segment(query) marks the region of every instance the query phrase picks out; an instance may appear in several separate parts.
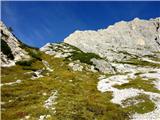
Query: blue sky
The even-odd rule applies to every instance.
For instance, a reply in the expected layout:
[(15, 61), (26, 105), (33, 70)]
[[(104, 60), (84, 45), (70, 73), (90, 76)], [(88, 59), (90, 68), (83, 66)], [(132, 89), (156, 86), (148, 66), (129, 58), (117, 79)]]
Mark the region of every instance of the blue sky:
[(13, 29), (15, 34), (20, 40), (29, 45), (37, 47), (40, 47), (49, 42), (58, 42), (63, 41), (65, 37), (72, 33), (76, 30), (95, 30), (105, 28), (109, 25), (114, 24), (114, 23), (122, 20), (129, 21), (137, 17), (143, 19), (148, 19), (153, 18), (160, 17), (160, 2), (103, 2), (64, 2), (60, 2), (50, 1), (46, 2), (42, 1), (41, 2), (35, 1), (36, 2), (31, 1), (26, 2), (22, 1), (16, 2), (3, 1), (2, 3), (1, 20), (9, 27), (10, 25)]

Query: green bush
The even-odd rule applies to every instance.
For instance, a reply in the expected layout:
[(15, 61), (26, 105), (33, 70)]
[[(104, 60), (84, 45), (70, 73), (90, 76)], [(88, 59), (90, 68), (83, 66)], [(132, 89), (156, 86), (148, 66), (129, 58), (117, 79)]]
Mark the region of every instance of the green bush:
[(35, 71), (39, 69), (35, 68), (34, 68), (30, 66), (25, 66), (21, 69), (26, 70), (30, 70)]
[(90, 60), (93, 58), (102, 59), (100, 56), (94, 53), (86, 53), (82, 51), (78, 48), (74, 46), (70, 45), (66, 43), (64, 45), (68, 46), (75, 51), (71, 52), (73, 54), (67, 58), (71, 58), (73, 60), (80, 60), (80, 62), (85, 63), (92, 65), (92, 62)]
[(80, 62), (90, 64), (92, 65), (92, 62), (90, 60), (93, 58), (101, 59), (99, 56), (93, 53), (85, 53), (81, 51), (82, 52), (77, 51), (79, 52), (75, 51), (71, 53), (73, 54), (70, 56), (72, 60), (80, 60)]
[(17, 61), (16, 63), (17, 65), (26, 66), (31, 66), (33, 62), (33, 60), (26, 60), (22, 61)]
[(20, 43), (20, 47), (26, 51), (28, 52), (31, 57), (41, 61), (42, 60), (41, 57), (41, 51), (40, 53), (39, 48), (33, 47), (26, 44), (22, 42), (21, 43), (21, 39), (20, 41), (13, 33), (13, 35)]
[(1, 38), (1, 49), (2, 53), (6, 55), (7, 57), (8, 58), (12, 60), (14, 59), (14, 57), (10, 48), (7, 43), (3, 40)]
[(31, 57), (41, 61), (42, 60), (41, 57), (41, 53), (39, 51), (35, 50), (29, 50), (29, 52), (28, 50), (29, 54)]

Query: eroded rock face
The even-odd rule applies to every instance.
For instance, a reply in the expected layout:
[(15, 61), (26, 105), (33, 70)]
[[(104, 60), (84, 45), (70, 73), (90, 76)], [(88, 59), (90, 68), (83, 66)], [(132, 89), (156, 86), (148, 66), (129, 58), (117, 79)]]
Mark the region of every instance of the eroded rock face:
[(1, 39), (1, 43), (3, 43), (3, 45), (1, 45), (1, 66), (4, 67), (11, 66), (15, 64), (15, 62), (23, 59), (28, 59), (30, 58), (28, 54), (25, 50), (20, 47), (20, 43), (16, 38), (7, 28), (0, 20)]
[(101, 56), (106, 58), (111, 61), (118, 60), (116, 61), (121, 61), (124, 59), (126, 59), (132, 55), (138, 56), (141, 57), (145, 55), (155, 55), (155, 52), (159, 52), (160, 50), (160, 18), (153, 19), (147, 20), (141, 20), (137, 18), (136, 18), (132, 21), (128, 22), (122, 21), (108, 27), (108, 28), (95, 31), (88, 30), (86, 31), (75, 31), (75, 32), (64, 39), (64, 42), (74, 46), (77, 47), (82, 50), (82, 51), (95, 53)]
[(109, 73), (114, 74), (115, 72), (114, 68), (112, 67), (110, 63), (104, 60), (99, 60), (94, 58), (92, 59), (91, 60), (95, 66), (98, 70), (104, 73)]

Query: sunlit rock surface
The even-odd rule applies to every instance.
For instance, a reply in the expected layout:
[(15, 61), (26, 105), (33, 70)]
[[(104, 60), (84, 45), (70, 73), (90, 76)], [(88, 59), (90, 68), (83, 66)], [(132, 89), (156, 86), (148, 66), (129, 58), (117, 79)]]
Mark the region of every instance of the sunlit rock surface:
[[(11, 54), (13, 55), (12, 58), (6, 57), (8, 56), (4, 53), (3, 52), (4, 49), (7, 49), (6, 46), (4, 46), (1, 44), (1, 67), (2, 66), (4, 67), (11, 66), (15, 65), (15, 62), (23, 59), (28, 59), (30, 58), (28, 54), (25, 50), (20, 47), (20, 41), (18, 41), (16, 37), (12, 34), (6, 26), (0, 21), (1, 38), (1, 43), (4, 42), (2, 43), (7, 44), (8, 48), (9, 47), (11, 51), (10, 55)], [(7, 54), (9, 54), (8, 52)]]
[[(155, 52), (159, 52), (160, 50), (160, 18), (153, 19), (147, 20), (141, 20), (137, 18), (135, 18), (135, 19), (129, 22), (122, 21), (109, 26), (108, 28), (95, 31), (88, 30), (84, 31), (76, 31), (68, 36), (68, 37), (64, 39), (64, 42), (72, 45), (77, 47), (83, 51), (88, 52), (92, 52), (100, 55), (101, 56), (105, 57), (111, 61), (115, 60), (119, 61), (125, 59), (125, 58), (130, 56), (130, 54), (133, 55), (139, 56), (150, 55), (150, 54), (155, 55)], [(125, 52), (126, 54), (127, 52), (128, 56), (126, 56)]]

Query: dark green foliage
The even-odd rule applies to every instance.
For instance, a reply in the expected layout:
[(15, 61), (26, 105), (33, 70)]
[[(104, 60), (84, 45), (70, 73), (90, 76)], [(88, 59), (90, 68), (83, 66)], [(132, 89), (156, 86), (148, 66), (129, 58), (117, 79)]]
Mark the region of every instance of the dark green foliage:
[(78, 52), (79, 51), (80, 52), (84, 52), (82, 51), (78, 48), (69, 44), (65, 43), (63, 43), (67, 46), (71, 46), (69, 47)]
[(30, 66), (25, 66), (21, 69), (26, 70), (30, 70), (34, 71), (39, 70)]
[(17, 65), (26, 66), (31, 66), (33, 62), (33, 60), (26, 60), (22, 61), (17, 61), (16, 63)]
[(66, 46), (70, 46), (70, 48), (71, 48), (75, 51), (71, 52), (73, 54), (67, 58), (71, 58), (73, 60), (80, 60), (80, 62), (85, 63), (92, 65), (92, 62), (90, 60), (93, 58), (101, 59), (102, 58), (98, 55), (94, 53), (86, 53), (82, 51), (78, 48), (74, 46), (70, 45), (66, 43), (65, 44)]
[(3, 40), (1, 38), (1, 50), (3, 53), (4, 54), (8, 57), (7, 58), (11, 59), (12, 61), (14, 58), (14, 57), (10, 48), (7, 43)]
[(80, 62), (89, 64), (93, 64), (92, 63), (90, 60), (93, 58), (95, 58), (99, 59), (101, 58), (97, 55), (93, 53), (87, 53), (74, 51), (73, 53), (72, 51), (72, 54), (71, 59), (74, 60), (80, 60)]
[(31, 57), (41, 61), (42, 60), (41, 57), (41, 53), (38, 48), (32, 47), (23, 43), (19, 40), (19, 41), (21, 44), (21, 46), (20, 47), (26, 51), (28, 52), (28, 53)]
[(41, 61), (42, 60), (41, 57), (41, 53), (39, 51), (35, 50), (33, 50), (29, 49), (28, 51), (30, 56), (33, 58), (34, 58)]

